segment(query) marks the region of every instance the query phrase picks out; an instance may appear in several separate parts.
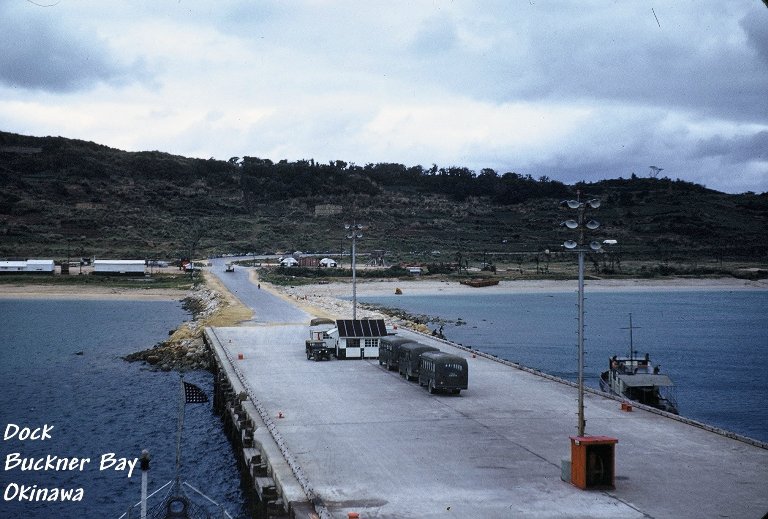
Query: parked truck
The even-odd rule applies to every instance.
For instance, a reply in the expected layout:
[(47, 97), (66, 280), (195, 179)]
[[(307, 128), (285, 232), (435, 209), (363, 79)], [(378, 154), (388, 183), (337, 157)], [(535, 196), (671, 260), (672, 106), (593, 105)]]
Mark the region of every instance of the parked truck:
[(305, 352), (308, 360), (314, 359), (315, 361), (324, 360), (330, 360), (335, 351), (336, 345), (336, 338), (328, 333), (334, 328), (334, 321), (329, 319), (321, 318), (311, 319), (310, 326), (310, 338), (305, 341)]

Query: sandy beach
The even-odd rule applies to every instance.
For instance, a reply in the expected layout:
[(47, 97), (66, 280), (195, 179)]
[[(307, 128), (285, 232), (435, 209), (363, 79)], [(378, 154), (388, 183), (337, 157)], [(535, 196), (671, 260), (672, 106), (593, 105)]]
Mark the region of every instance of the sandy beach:
[(18, 284), (0, 285), (0, 298), (11, 299), (105, 299), (111, 300), (116, 299), (149, 300), (180, 300), (187, 296), (188, 292), (183, 290), (121, 287), (117, 288), (79, 285), (66, 286), (62, 285)]
[[(472, 294), (476, 295), (530, 293), (577, 292), (577, 280), (536, 280), (502, 281), (496, 286), (474, 288), (452, 281), (417, 279), (413, 280), (365, 280), (357, 283), (357, 297), (392, 295), (399, 289), (403, 296), (414, 295), (457, 295)], [(50, 299), (122, 299), (145, 300), (180, 300), (189, 295), (188, 291), (168, 289), (136, 288), (113, 288), (79, 285), (69, 286), (29, 284), (0, 285), (0, 298), (15, 299), (33, 298)], [(667, 278), (653, 279), (587, 280), (585, 286), (587, 291), (643, 291), (666, 290), (691, 291), (724, 290), (728, 291), (745, 290), (768, 290), (768, 279), (754, 281), (732, 278), (701, 279), (697, 278)], [(312, 315), (335, 318), (348, 318), (351, 313), (352, 282), (332, 282), (284, 287), (262, 283), (262, 287), (288, 299)], [(358, 317), (385, 317), (378, 313), (358, 308)], [(227, 292), (222, 283), (217, 283), (214, 276), (213, 286), (209, 280), (209, 287), (216, 292)], [(225, 299), (232, 294), (224, 293)]]
[[(404, 298), (410, 295), (473, 295), (576, 292), (578, 288), (577, 280), (536, 280), (502, 281), (496, 286), (477, 288), (466, 286), (455, 281), (423, 280), (369, 280), (357, 282), (357, 297), (395, 295), (398, 288)], [(751, 281), (733, 278), (699, 279), (670, 278), (656, 279), (589, 280), (585, 282), (585, 291), (599, 292), (658, 291), (704, 291), (721, 290), (725, 291), (768, 290), (768, 280)], [(285, 287), (265, 286), (269, 289), (286, 297), (309, 313), (319, 317), (350, 318), (351, 312), (352, 282), (333, 282)], [(392, 318), (358, 307), (357, 318), (384, 318), (391, 322)]]

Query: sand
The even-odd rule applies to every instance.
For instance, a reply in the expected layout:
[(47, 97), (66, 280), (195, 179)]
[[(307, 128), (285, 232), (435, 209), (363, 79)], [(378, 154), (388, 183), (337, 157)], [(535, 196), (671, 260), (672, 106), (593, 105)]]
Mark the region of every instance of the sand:
[[(455, 295), (510, 294), (571, 292), (575, 294), (578, 289), (577, 280), (543, 280), (502, 281), (496, 286), (477, 288), (467, 286), (454, 281), (424, 280), (368, 280), (357, 283), (357, 297), (395, 295), (398, 288), (403, 295)], [(586, 292), (672, 291), (701, 291), (722, 290), (726, 291), (757, 290), (768, 290), (768, 280), (751, 281), (732, 278), (702, 279), (677, 278), (655, 279), (590, 280), (585, 282)], [(318, 317), (351, 318), (352, 312), (352, 290), (352, 282), (334, 282), (287, 287), (265, 286), (270, 290), (278, 292), (309, 313)], [(379, 313), (358, 307), (357, 318), (384, 318), (389, 321), (393, 320)]]
[(72, 286), (29, 284), (31, 285), (17, 284), (1, 284), (0, 289), (0, 298), (13, 299), (77, 299), (112, 300), (116, 299), (135, 300), (155, 300), (159, 301), (180, 300), (189, 295), (188, 291), (172, 289), (162, 289), (122, 287), (118, 288), (71, 285)]

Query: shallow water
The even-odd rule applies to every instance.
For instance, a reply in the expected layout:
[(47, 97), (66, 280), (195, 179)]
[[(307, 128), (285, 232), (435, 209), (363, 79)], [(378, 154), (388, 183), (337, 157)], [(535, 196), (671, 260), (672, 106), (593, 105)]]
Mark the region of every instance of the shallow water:
[[(0, 487), (5, 493), (0, 505), (0, 517), (49, 518), (117, 518), (139, 499), (141, 478), (138, 466), (129, 479), (126, 472), (101, 467), (101, 456), (113, 452), (116, 458), (136, 458), (144, 448), (151, 451), (150, 492), (174, 477), (180, 387), (179, 374), (144, 371), (139, 363), (127, 363), (119, 357), (131, 352), (145, 349), (168, 337), (168, 332), (189, 317), (177, 302), (60, 300), (0, 300), (0, 417), (4, 431), (10, 423), (28, 427), (53, 426), (49, 439), (38, 441), (10, 439), (0, 443), (0, 453), (5, 463), (10, 453), (37, 458), (48, 456), (91, 458), (82, 471), (14, 470), (0, 471)], [(245, 505), (234, 455), (209, 404), (186, 404), (182, 456), (182, 478), (224, 505), (232, 515), (243, 514)], [(83, 488), (82, 502), (30, 502), (7, 498), (13, 495), (13, 483), (48, 488)], [(186, 374), (184, 379), (196, 384), (212, 397), (212, 375), (204, 371)]]
[[(681, 415), (764, 441), (768, 441), (768, 408), (765, 404), (768, 386), (768, 291), (614, 292), (589, 292), (587, 287), (585, 307), (585, 374), (588, 386), (598, 387), (598, 375), (607, 368), (610, 355), (629, 355), (629, 313), (633, 315), (633, 348), (641, 354), (649, 353), (654, 364), (661, 364), (662, 371), (674, 380)], [(578, 371), (577, 327), (577, 295), (575, 291), (566, 293), (450, 296), (445, 295), (362, 297), (359, 301), (400, 308), (415, 314), (427, 314), (451, 321), (443, 326), (447, 339), (574, 381)]]

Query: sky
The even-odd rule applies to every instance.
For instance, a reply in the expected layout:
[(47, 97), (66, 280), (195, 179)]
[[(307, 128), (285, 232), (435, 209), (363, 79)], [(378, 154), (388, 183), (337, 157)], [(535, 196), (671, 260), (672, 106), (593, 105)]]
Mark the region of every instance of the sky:
[(264, 0), (133, 0), (0, 0), (0, 130), (34, 136), (51, 135), (90, 141), (129, 151), (155, 150), (192, 157), (223, 159), (247, 156), (278, 160), (343, 161), (360, 165), (391, 162), (412, 166), (465, 167), (478, 173), (485, 168), (575, 183), (636, 175), (682, 179), (728, 193), (768, 192), (768, 7), (760, 0), (452, 0)]

